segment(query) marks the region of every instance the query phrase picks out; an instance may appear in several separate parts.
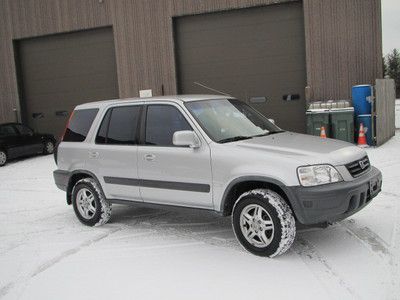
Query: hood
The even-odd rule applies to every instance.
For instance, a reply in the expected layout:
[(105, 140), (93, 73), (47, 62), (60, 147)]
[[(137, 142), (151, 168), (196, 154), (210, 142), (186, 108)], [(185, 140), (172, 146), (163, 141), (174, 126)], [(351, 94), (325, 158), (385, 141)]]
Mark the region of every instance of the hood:
[(364, 150), (349, 143), (333, 139), (325, 139), (314, 136), (289, 132), (284, 132), (266, 136), (240, 141), (236, 143), (238, 147), (252, 149), (287, 156), (299, 160), (306, 164), (322, 164), (343, 165), (358, 159), (359, 159), (367, 154)]

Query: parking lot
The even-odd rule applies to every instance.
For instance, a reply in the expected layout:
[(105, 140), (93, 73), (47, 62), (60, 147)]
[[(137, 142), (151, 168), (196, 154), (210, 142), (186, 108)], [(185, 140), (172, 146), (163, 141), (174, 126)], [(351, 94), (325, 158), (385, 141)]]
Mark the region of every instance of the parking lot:
[(39, 156), (11, 162), (0, 170), (0, 299), (70, 299), (77, 297), (88, 299), (118, 298), (141, 299), (155, 298), (164, 299), (217, 299), (221, 297), (258, 299), (267, 297), (315, 299), (327, 298), (338, 299), (358, 298), (367, 299), (394, 299), (400, 296), (400, 155), (400, 131), (396, 136), (381, 148), (367, 149), (371, 162), (382, 171), (384, 180), (383, 191), (366, 209), (348, 219), (324, 229), (305, 229), (299, 232), (293, 247), (286, 255), (272, 259), (256, 257), (243, 250), (237, 242), (231, 229), (230, 218), (221, 218), (209, 212), (197, 211), (192, 212), (149, 209), (114, 205), (112, 219), (106, 226), (91, 228), (83, 226), (75, 217), (72, 207), (66, 205), (65, 194), (54, 186), (52, 172), (56, 167), (52, 156)]

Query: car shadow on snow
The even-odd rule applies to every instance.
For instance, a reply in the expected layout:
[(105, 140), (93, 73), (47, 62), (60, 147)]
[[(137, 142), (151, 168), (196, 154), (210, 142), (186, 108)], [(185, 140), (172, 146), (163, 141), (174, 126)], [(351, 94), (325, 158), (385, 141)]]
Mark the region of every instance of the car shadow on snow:
[[(240, 251), (245, 251), (236, 240), (231, 224), (231, 217), (222, 217), (212, 212), (204, 210), (172, 209), (164, 209), (130, 206), (113, 205), (113, 212), (110, 223), (126, 226), (128, 231), (132, 227), (145, 230), (151, 229), (160, 234), (173, 237), (180, 237)], [(287, 255), (298, 255), (303, 258), (306, 257), (313, 258), (322, 261), (321, 254), (316, 254), (316, 248), (324, 248), (324, 243), (340, 243), (344, 234), (349, 235), (357, 241), (361, 241), (364, 246), (370, 250), (377, 252), (378, 255), (387, 255), (388, 252), (387, 247), (378, 236), (371, 231), (362, 227), (358, 227), (354, 219), (349, 219), (332, 225), (325, 228), (313, 228), (300, 226), (294, 243)], [(319, 245), (312, 246), (310, 240), (318, 240)], [(340, 231), (341, 234), (330, 235), (331, 231)], [(349, 250), (343, 249), (344, 256)], [(331, 239), (337, 239), (337, 242)], [(327, 236), (330, 238), (323, 238)]]

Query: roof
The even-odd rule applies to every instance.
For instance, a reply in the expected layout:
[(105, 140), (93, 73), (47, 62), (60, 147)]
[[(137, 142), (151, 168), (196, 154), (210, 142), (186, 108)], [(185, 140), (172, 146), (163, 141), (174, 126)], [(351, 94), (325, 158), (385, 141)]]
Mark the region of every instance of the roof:
[(86, 103), (77, 106), (77, 109), (93, 108), (97, 108), (110, 105), (125, 103), (123, 104), (138, 102), (138, 101), (146, 103), (155, 101), (178, 102), (184, 102), (199, 101), (208, 100), (230, 99), (234, 97), (222, 95), (172, 95), (170, 96), (163, 96), (143, 98), (137, 98), (139, 97), (134, 98), (116, 99), (100, 101)]
[(0, 123), (0, 126), (11, 125), (23, 125), (21, 123), (13, 122), (9, 122), (7, 123)]

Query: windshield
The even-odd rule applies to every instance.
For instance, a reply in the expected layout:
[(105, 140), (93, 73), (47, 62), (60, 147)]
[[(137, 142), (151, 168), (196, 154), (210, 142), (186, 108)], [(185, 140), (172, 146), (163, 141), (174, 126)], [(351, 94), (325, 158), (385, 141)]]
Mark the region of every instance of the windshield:
[(224, 99), (220, 100), (208, 100), (188, 102), (185, 105), (198, 122), (203, 129), (210, 137), (213, 140), (220, 143), (229, 142), (265, 135), (278, 132), (282, 132), (282, 130), (271, 122), (265, 117), (245, 103), (235, 99)]

